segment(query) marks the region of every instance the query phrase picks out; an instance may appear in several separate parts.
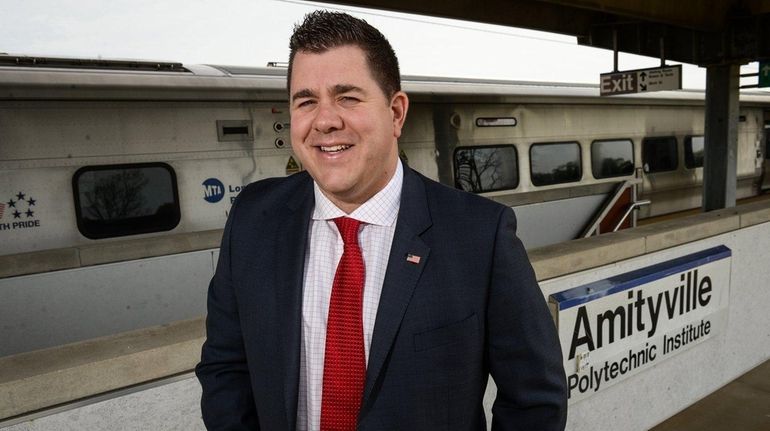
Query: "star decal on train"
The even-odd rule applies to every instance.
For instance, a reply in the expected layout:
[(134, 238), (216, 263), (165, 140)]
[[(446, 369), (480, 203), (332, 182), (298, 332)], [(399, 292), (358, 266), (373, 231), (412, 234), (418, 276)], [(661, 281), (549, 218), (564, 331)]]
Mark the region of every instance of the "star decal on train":
[(31, 207), (36, 207), (38, 201), (29, 194), (22, 191), (18, 191), (10, 199), (0, 201), (0, 221), (4, 218), (10, 218), (15, 220), (20, 219), (31, 219), (35, 218), (35, 210)]

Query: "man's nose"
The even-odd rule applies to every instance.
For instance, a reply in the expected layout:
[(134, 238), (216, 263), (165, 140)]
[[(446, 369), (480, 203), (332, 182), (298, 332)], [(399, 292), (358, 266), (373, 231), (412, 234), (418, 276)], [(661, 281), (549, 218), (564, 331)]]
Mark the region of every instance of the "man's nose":
[(343, 128), (343, 121), (337, 106), (335, 106), (333, 102), (324, 101), (319, 103), (313, 125), (314, 129), (322, 133), (328, 133)]

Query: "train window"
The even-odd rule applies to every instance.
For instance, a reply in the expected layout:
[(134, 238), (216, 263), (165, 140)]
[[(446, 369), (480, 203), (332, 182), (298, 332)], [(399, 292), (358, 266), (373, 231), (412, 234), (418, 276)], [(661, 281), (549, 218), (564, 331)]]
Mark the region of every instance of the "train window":
[(496, 146), (473, 147), (458, 147), (454, 153), (454, 165), (455, 187), (463, 190), (478, 193), (517, 188), (519, 182), (518, 169), (518, 159), (516, 150), (513, 145), (494, 145)]
[(580, 153), (580, 145), (576, 142), (566, 142), (562, 143), (551, 143), (533, 144), (530, 148), (530, 160), (532, 183), (537, 186), (541, 186), (579, 181), (582, 176), (582, 167)]
[(644, 171), (648, 173), (654, 173), (674, 170), (678, 167), (677, 141), (675, 137), (655, 137), (653, 138), (645, 138), (642, 143), (642, 155)]
[(634, 166), (633, 143), (630, 139), (617, 139), (613, 140), (597, 140), (592, 142), (591, 149), (591, 167), (594, 178), (598, 179), (631, 175), (634, 171)]
[(178, 194), (175, 174), (172, 168), (164, 163), (145, 163), (141, 164), (96, 166), (80, 168), (73, 176), (73, 184), (77, 222), (80, 232), (88, 238), (95, 239), (172, 230), (180, 221), (180, 212)]
[(701, 167), (703, 167), (704, 153), (704, 136), (685, 136), (684, 147), (685, 166), (690, 169)]

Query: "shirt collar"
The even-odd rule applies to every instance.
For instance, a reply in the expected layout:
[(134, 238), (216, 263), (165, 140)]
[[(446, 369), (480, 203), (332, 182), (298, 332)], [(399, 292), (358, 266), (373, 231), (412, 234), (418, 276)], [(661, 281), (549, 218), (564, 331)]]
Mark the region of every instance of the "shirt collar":
[(396, 171), (386, 186), (354, 211), (348, 214), (341, 210), (322, 193), (318, 184), (314, 181), (315, 206), (312, 217), (313, 220), (328, 220), (344, 216), (350, 217), (368, 224), (384, 226), (391, 226), (395, 223), (400, 205), (400, 200), (403, 181), (403, 168), (399, 158)]

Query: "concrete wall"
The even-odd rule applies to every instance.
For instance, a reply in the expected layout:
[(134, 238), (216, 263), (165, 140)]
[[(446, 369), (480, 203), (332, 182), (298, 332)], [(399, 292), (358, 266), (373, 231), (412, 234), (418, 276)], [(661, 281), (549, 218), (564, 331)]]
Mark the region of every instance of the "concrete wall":
[(0, 279), (0, 340), (0, 357), (28, 352), (186, 319), (191, 319), (204, 314), (208, 284), (213, 274), (216, 263), (215, 250), (205, 250), (167, 256), (125, 261), (72, 269)]
[[(770, 295), (765, 291), (770, 270), (766, 263), (770, 254), (770, 204), (759, 203), (597, 237), (532, 250), (530, 255), (545, 296), (570, 288), (722, 244), (733, 250), (727, 325), (713, 337), (656, 365), (570, 406), (567, 429), (576, 431), (615, 429), (646, 430), (705, 396), (770, 357)], [(202, 320), (195, 320), (42, 351), (0, 358), (0, 420), (12, 430), (113, 429), (202, 429), (198, 407), (199, 387), (193, 378), (90, 404), (31, 420), (23, 416), (31, 411), (190, 370), (197, 361), (197, 350), (202, 340)], [(491, 385), (484, 404), (489, 408), (496, 389)], [(59, 388), (66, 393), (56, 398), (57, 391), (46, 388)]]

